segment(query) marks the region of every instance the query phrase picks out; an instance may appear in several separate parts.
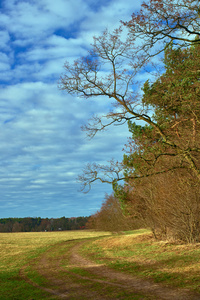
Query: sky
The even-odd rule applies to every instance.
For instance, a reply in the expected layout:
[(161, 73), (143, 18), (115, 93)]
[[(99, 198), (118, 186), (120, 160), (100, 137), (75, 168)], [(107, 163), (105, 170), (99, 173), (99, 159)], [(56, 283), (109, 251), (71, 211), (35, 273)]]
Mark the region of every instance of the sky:
[(76, 180), (86, 164), (94, 162), (105, 163), (111, 159), (121, 160), (123, 156), (122, 149), (127, 140), (128, 132), (127, 126), (113, 127), (89, 140), (81, 128), (93, 114), (105, 112), (107, 108), (104, 102), (91, 99), (87, 101), (71, 96), (66, 92), (58, 89), (59, 76), (64, 72), (63, 66), (66, 61), (72, 62), (79, 57), (86, 55), (94, 36), (98, 36), (107, 28), (111, 30), (119, 26), (119, 20), (129, 20), (133, 11), (138, 10), (140, 5), (141, 1), (123, 0), (39, 0), (0, 0), (0, 155), (0, 218), (15, 217), (35, 217), (50, 218), (88, 216), (100, 209), (106, 193), (112, 193), (111, 185), (107, 184), (95, 183), (89, 193), (85, 194), (80, 191), (80, 183)]

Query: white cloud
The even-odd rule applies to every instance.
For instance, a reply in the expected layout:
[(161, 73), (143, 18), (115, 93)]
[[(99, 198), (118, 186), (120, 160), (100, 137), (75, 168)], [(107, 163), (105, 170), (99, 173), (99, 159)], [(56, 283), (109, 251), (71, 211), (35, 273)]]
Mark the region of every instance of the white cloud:
[[(78, 1), (80, 0), (72, 1), (68, 0), (68, 1), (59, 0), (55, 2), (53, 1), (44, 0), (42, 1), (29, 1), (31, 2), (23, 1), (16, 2), (12, 1), (4, 2), (7, 9), (7, 15), (3, 14), (1, 21), (8, 29), (12, 34), (15, 34), (16, 38), (30, 39), (30, 35), (31, 36), (38, 40), (47, 35), (52, 34), (56, 30), (60, 28), (66, 28), (81, 20), (85, 16), (89, 9), (85, 1)], [(81, 9), (77, 9), (77, 7), (81, 7)]]
[(121, 25), (120, 21), (122, 20), (125, 21), (130, 19), (132, 14), (134, 10), (138, 10), (140, 6), (141, 1), (134, 2), (130, 0), (126, 1), (116, 0), (111, 0), (113, 1), (108, 1), (106, 5), (101, 7), (98, 12), (94, 11), (90, 11), (87, 18), (83, 21), (81, 25), (81, 29), (79, 37), (84, 40), (86, 45), (93, 42), (93, 36), (99, 36), (106, 28), (110, 31), (117, 28)]
[(7, 46), (5, 45), (10, 41), (10, 37), (8, 32), (4, 30), (5, 31), (1, 30), (0, 33), (0, 48), (4, 50), (8, 50)]
[(53, 14), (54, 14), (67, 20), (68, 23), (66, 25), (76, 22), (77, 19), (81, 19), (90, 9), (91, 8), (87, 5), (87, 1), (81, 0), (75, 0), (77, 1), (71, 0), (66, 1), (60, 0), (55, 1), (47, 0), (43, 0), (39, 2), (44, 6), (45, 9)]
[(0, 153), (0, 187), (1, 191), (0, 204), (2, 216), (33, 216), (50, 217), (89, 215), (99, 208), (104, 197), (104, 192), (111, 192), (111, 186), (97, 184), (90, 194), (84, 195), (77, 191), (80, 187), (76, 180), (86, 162), (95, 161), (105, 163), (113, 157), (119, 160), (122, 156), (121, 150), (128, 134), (127, 127), (113, 127), (108, 131), (98, 135), (90, 142), (79, 128), (94, 114), (105, 113), (110, 106), (110, 102), (101, 98), (97, 100), (92, 99), (87, 101), (73, 97), (58, 89), (57, 85), (65, 60), (71, 62), (81, 56), (85, 55), (94, 34), (99, 35), (107, 27), (112, 29), (119, 25), (119, 20), (129, 18), (133, 9), (136, 5), (132, 1), (112, 0), (105, 1), (83, 0), (59, 0), (55, 1), (49, 0), (18, 0), (5, 1), (0, 15), (0, 24), (3, 29), (0, 33), (0, 82), (1, 86), (0, 103), (0, 138), (1, 142)]
[(6, 71), (10, 69), (10, 65), (6, 63), (0, 62), (0, 72), (2, 72)]

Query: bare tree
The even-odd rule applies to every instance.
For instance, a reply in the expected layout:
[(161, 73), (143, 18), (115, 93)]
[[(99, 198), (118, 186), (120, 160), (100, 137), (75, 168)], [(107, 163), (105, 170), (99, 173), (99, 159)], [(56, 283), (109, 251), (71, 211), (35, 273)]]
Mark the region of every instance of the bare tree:
[[(193, 150), (200, 152), (199, 148), (191, 148), (182, 147), (173, 134), (169, 134), (169, 130), (164, 130), (164, 124), (153, 118), (148, 106), (149, 105), (143, 105), (137, 77), (139, 72), (143, 71), (153, 54), (158, 54), (157, 47), (157, 42), (162, 42), (162, 51), (169, 42), (177, 43), (180, 46), (186, 46), (199, 43), (199, 1), (191, 0), (182, 0), (168, 1), (151, 0), (142, 4), (142, 8), (140, 12), (132, 15), (131, 21), (123, 24), (130, 30), (127, 35), (121, 26), (112, 33), (106, 31), (99, 37), (95, 37), (92, 48), (87, 57), (83, 57), (71, 64), (65, 63), (65, 74), (61, 77), (60, 84), (60, 88), (73, 95), (87, 99), (97, 97), (102, 101), (113, 100), (113, 109), (102, 116), (94, 116), (84, 128), (90, 137), (93, 137), (98, 131), (102, 131), (112, 124), (118, 125), (128, 121), (143, 121), (155, 131), (156, 138), (163, 147), (163, 152), (158, 154), (154, 157), (155, 163), (162, 156), (175, 156), (181, 158), (178, 167), (188, 167), (200, 180), (200, 170), (194, 158)], [(109, 167), (99, 166), (95, 164), (93, 166), (89, 165), (88, 168), (80, 178), (84, 186), (89, 185), (96, 180), (100, 180), (103, 182), (111, 182), (114, 180), (121, 180), (125, 178), (119, 175), (118, 165), (114, 170), (113, 166)], [(177, 132), (179, 122), (175, 114), (170, 128)], [(167, 170), (157, 170), (144, 175), (138, 174), (132, 175), (133, 177), (150, 176)], [(196, 122), (195, 115), (193, 121), (194, 129), (199, 119)], [(117, 174), (117, 177), (111, 178), (111, 174)], [(195, 74), (199, 74), (198, 70), (194, 69)], [(107, 173), (109, 178), (104, 178)], [(149, 107), (152, 112), (153, 106)], [(138, 39), (143, 40), (138, 43)]]
[[(142, 3), (140, 11), (132, 14), (131, 20), (123, 23), (129, 30), (130, 35), (134, 41), (137, 38), (141, 40), (141, 47), (139, 47), (139, 51), (143, 50), (145, 52), (152, 55), (159, 53), (159, 51), (163, 51), (166, 45), (173, 44), (179, 47), (186, 47), (200, 42), (200, 5), (199, 0), (173, 0), (175, 1), (167, 0), (151, 0)], [(148, 51), (152, 50), (152, 52)]]
[(142, 222), (143, 226), (151, 228), (153, 233), (156, 238), (168, 239), (171, 238), (180, 240), (188, 243), (200, 241), (200, 196), (199, 198), (200, 185), (196, 177), (195, 177), (186, 170), (177, 170), (171, 173), (167, 173), (154, 177), (150, 177), (135, 181), (132, 184), (133, 189), (129, 191), (129, 195), (127, 201), (129, 204), (129, 208), (130, 214)]
[(136, 227), (132, 218), (128, 215), (124, 214), (119, 201), (117, 198), (112, 195), (105, 195), (105, 200), (102, 204), (101, 209), (92, 216), (88, 223), (87, 227), (91, 229), (102, 230), (110, 231), (114, 232), (118, 232), (126, 230), (135, 229)]

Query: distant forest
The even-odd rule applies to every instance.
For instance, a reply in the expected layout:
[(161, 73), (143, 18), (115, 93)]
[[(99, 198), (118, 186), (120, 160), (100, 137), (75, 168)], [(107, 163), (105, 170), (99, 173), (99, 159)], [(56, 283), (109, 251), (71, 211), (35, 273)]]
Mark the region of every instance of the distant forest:
[(0, 232), (28, 232), (49, 231), (74, 230), (85, 229), (86, 224), (88, 221), (89, 217), (75, 217), (67, 218), (63, 217), (54, 219), (55, 218), (44, 218), (36, 217), (34, 218), (28, 217), (24, 218), (4, 218), (0, 219)]

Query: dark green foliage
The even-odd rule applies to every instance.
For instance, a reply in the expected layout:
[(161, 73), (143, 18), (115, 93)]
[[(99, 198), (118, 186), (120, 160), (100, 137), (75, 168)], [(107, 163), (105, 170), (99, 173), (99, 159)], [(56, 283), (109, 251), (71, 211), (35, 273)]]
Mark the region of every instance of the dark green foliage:
[(152, 124), (139, 125), (130, 121), (128, 123), (129, 129), (132, 134), (132, 138), (129, 143), (129, 154), (124, 156), (125, 174), (127, 178), (148, 176), (155, 173), (166, 172), (171, 169), (186, 168), (194, 172), (200, 179), (200, 172), (198, 160), (200, 149), (200, 142), (199, 138), (200, 130), (200, 46), (198, 44), (187, 49), (174, 49), (170, 46), (165, 49), (165, 55), (164, 59), (165, 67), (165, 71), (156, 81), (152, 83), (148, 80), (143, 87), (142, 105), (146, 111), (151, 107), (152, 113), (151, 119)]
[(89, 217), (82, 217), (64, 218), (66, 217), (58, 218), (50, 218), (52, 219), (46, 218), (44, 219), (39, 217), (37, 218), (32, 218), (28, 217), (26, 218), (4, 218), (0, 219), (0, 232), (22, 232), (47, 231), (68, 230), (75, 230), (84, 229)]

